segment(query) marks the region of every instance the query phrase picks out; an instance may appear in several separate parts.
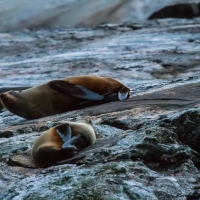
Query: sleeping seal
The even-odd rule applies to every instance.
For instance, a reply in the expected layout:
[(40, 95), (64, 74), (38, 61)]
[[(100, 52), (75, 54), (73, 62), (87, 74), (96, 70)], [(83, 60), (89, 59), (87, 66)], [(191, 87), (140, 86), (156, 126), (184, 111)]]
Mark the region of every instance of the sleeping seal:
[(95, 133), (92, 126), (89, 122), (86, 121), (72, 122), (67, 121), (64, 123), (54, 127), (43, 133), (39, 136), (34, 143), (32, 150), (32, 155), (33, 159), (37, 166), (44, 167), (46, 167), (56, 163), (57, 162), (61, 161), (61, 160), (73, 157), (76, 153), (82, 149), (95, 143), (96, 138)]

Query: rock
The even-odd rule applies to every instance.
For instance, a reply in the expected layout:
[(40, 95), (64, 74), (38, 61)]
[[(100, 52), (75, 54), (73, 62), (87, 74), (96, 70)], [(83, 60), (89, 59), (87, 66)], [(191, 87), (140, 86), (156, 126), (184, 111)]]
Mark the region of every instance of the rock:
[[(131, 88), (131, 97), (125, 101), (99, 105), (44, 118), (29, 121), (16, 116), (3, 109), (0, 113), (0, 199), (124, 199), (200, 199), (199, 193), (200, 175), (199, 171), (200, 167), (199, 132), (200, 108), (199, 92), (200, 82), (200, 56), (199, 18), (193, 19), (166, 19), (133, 23), (110, 24), (89, 28), (58, 28), (16, 31), (0, 35), (0, 73), (1, 79), (0, 88), (34, 86), (50, 80), (74, 75), (85, 74), (108, 76), (118, 79)], [(93, 146), (86, 148), (74, 157), (56, 165), (46, 168), (37, 168), (31, 158), (31, 149), (34, 141), (44, 131), (66, 120), (75, 121), (89, 117), (94, 126), (97, 138), (97, 142)]]
[(200, 15), (200, 3), (188, 3), (184, 4), (178, 4), (167, 6), (163, 8), (158, 11), (157, 11), (150, 15), (148, 19), (153, 19), (170, 18), (186, 18), (191, 19), (189, 18), (199, 17)]

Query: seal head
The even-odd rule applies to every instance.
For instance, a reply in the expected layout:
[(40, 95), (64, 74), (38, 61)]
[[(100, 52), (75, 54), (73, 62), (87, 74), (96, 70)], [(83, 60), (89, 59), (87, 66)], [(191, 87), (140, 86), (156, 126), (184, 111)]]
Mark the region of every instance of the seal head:
[(3, 106), (3, 107), (8, 108), (14, 113), (18, 113), (19, 116), (23, 116), (24, 118), (28, 118), (29, 114), (29, 108), (27, 103), (23, 102), (23, 98), (21, 98), (20, 92), (16, 91), (7, 91), (9, 92), (1, 93), (0, 96), (0, 101)]

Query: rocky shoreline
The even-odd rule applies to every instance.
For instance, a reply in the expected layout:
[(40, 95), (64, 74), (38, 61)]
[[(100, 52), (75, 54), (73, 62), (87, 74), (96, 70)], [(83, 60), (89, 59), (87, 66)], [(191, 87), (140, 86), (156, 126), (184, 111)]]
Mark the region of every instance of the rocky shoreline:
[[(0, 68), (0, 87), (34, 86), (50, 80), (83, 74), (89, 74), (116, 78), (131, 88), (131, 98), (123, 102), (114, 102), (36, 120), (29, 121), (13, 115), (3, 109), (0, 114), (0, 144), (0, 194), (1, 199), (116, 199), (200, 199), (200, 170), (199, 138), (200, 102), (199, 98), (200, 72), (200, 18), (194, 19), (167, 19), (147, 21), (139, 23), (108, 24), (95, 27), (81, 28), (60, 28), (25, 30), (0, 34), (0, 55), (1, 59)], [(43, 169), (35, 167), (30, 155), (30, 150), (35, 139), (44, 131), (66, 120), (76, 121), (83, 118), (90, 118), (93, 123), (97, 137), (97, 141), (95, 145), (84, 150), (64, 164)]]

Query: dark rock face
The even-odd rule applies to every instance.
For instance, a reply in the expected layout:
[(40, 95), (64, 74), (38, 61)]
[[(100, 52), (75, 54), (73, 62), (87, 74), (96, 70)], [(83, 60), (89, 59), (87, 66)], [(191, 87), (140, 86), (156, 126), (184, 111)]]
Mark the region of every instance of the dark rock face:
[(153, 19), (173, 18), (184, 18), (191, 19), (200, 16), (200, 3), (187, 3), (185, 4), (178, 4), (167, 6), (163, 8), (158, 11), (157, 11), (150, 15), (148, 19), (150, 20)]
[(179, 139), (182, 144), (190, 146), (191, 148), (192, 149), (198, 152), (200, 152), (200, 148), (199, 144), (200, 140), (200, 126), (199, 122), (200, 118), (199, 111), (197, 110), (190, 110), (192, 111), (187, 111), (183, 113), (182, 114), (171, 121), (168, 121), (169, 124), (168, 127), (171, 126), (173, 130), (174, 131), (175, 131)]
[[(13, 115), (3, 109), (0, 114), (0, 199), (131, 199), (200, 199), (200, 172), (199, 134), (200, 106), (200, 35), (199, 18), (190, 20), (161, 20), (142, 23), (128, 23), (116, 25), (110, 24), (92, 28), (29, 30), (0, 34), (0, 55), (1, 59), (0, 68), (1, 88), (12, 87), (34, 86), (50, 80), (62, 78), (73, 75), (88, 74), (113, 77), (121, 81), (131, 88), (131, 97), (125, 101), (99, 105), (44, 118), (29, 121)], [(45, 168), (37, 168), (33, 162), (30, 153), (34, 140), (44, 131), (67, 120), (76, 121), (83, 118), (90, 118), (94, 126), (97, 138), (97, 142), (92, 146), (84, 149), (74, 157), (64, 161), (58, 165)]]

